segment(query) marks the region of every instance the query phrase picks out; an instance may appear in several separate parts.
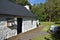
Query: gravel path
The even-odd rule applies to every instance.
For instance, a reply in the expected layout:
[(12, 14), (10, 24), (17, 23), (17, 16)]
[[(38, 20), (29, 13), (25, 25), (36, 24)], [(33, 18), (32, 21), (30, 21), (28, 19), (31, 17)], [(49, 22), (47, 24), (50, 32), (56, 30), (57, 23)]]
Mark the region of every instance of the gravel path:
[(14, 37), (7, 39), (10, 40), (32, 40), (33, 37), (39, 36), (45, 34), (49, 34), (46, 32), (42, 32), (41, 29), (43, 28), (39, 27), (37, 28), (32, 30), (28, 32), (20, 34)]

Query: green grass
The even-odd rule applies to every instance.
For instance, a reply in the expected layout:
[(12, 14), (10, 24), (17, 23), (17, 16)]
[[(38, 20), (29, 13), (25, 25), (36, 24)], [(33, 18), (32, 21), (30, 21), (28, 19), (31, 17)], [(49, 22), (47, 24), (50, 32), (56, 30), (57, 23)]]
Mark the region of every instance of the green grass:
[(31, 40), (52, 40), (51, 35), (49, 34), (45, 35), (42, 35), (34, 38)]
[(51, 26), (51, 25), (55, 25), (58, 26), (56, 25), (60, 26), (60, 24), (56, 24), (53, 22), (40, 22), (40, 25), (44, 26), (43, 27), (42, 31), (44, 32), (48, 31)]
[[(40, 25), (43, 27), (41, 31), (46, 32), (48, 31), (52, 24), (53, 25), (60, 26), (60, 24), (55, 24), (55, 22), (40, 22)], [(35, 37), (31, 40), (54, 40), (51, 38), (51, 34), (46, 34), (48, 35), (41, 35), (37, 37)]]

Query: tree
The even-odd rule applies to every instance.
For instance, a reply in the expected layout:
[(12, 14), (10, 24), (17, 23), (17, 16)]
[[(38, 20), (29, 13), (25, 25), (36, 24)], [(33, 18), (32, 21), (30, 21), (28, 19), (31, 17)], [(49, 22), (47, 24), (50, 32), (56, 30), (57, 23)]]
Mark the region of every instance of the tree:
[(32, 13), (33, 13), (37, 16), (40, 21), (46, 21), (44, 20), (46, 15), (45, 15), (43, 11), (44, 11), (44, 4), (43, 3), (39, 3), (41, 4), (33, 5), (31, 9)]
[(46, 0), (45, 7), (45, 11), (48, 15), (49, 21), (56, 21), (60, 20), (60, 1), (58, 0)]
[(33, 5), (31, 11), (36, 15), (37, 15), (39, 20), (42, 21), (50, 21), (48, 22), (53, 21), (59, 21), (60, 19), (60, 1), (58, 0), (46, 0), (46, 2), (44, 4), (42, 3), (35, 5)]

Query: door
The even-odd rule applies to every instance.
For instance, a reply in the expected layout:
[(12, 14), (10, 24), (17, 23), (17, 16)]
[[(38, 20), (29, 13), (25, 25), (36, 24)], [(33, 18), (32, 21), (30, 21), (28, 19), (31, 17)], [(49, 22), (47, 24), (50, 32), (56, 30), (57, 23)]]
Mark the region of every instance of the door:
[(22, 18), (17, 18), (17, 34), (21, 33), (22, 31)]

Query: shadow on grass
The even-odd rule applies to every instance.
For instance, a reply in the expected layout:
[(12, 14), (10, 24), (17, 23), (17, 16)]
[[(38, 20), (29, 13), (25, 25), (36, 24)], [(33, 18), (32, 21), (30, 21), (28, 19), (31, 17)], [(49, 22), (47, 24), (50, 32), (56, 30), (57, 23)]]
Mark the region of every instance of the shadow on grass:
[(50, 40), (50, 39), (45, 37), (44, 39), (46, 40)]
[[(51, 39), (54, 40), (60, 40), (60, 31), (59, 32), (51, 33), (53, 32), (49, 32), (47, 33), (51, 34)], [(46, 37), (45, 39), (47, 40)]]
[(60, 32), (56, 32), (58, 33), (51, 34), (51, 38), (54, 40), (60, 40)]

